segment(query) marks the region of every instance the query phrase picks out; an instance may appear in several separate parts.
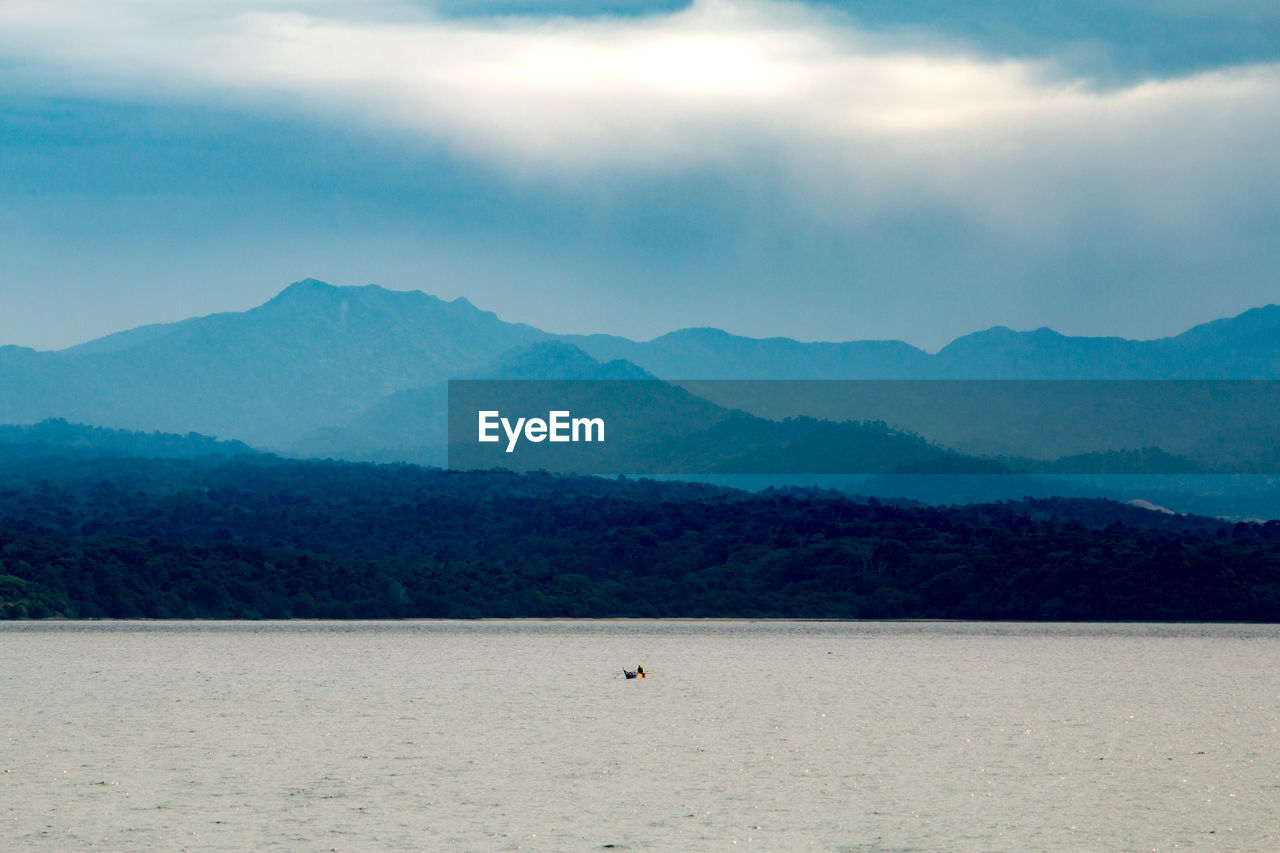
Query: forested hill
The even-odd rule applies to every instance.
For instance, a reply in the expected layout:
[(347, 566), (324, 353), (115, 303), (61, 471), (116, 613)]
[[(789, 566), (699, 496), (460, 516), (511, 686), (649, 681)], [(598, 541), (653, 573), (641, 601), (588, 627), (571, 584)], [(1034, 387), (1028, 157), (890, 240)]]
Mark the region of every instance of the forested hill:
[(30, 456), (34, 454), (97, 456), (110, 455), (158, 458), (187, 458), (207, 456), (232, 456), (257, 453), (253, 448), (238, 440), (222, 441), (196, 433), (181, 435), (169, 433), (122, 430), (72, 423), (60, 418), (50, 418), (35, 424), (25, 425), (0, 425), (0, 456)]
[(1280, 620), (1280, 523), (1224, 525), (1210, 519), (1174, 517), (1100, 501), (1046, 501), (953, 508), (887, 504), (804, 490), (750, 494), (695, 484), (499, 473), (453, 473), (410, 466), (288, 461), (264, 456), (229, 459), (0, 459), (0, 613), (6, 616), (268, 618), (591, 616), (1074, 619)]

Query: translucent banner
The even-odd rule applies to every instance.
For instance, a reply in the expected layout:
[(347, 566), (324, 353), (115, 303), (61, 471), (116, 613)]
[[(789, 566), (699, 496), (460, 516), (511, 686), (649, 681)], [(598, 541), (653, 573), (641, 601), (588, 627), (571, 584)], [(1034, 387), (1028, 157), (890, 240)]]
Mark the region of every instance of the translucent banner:
[(1280, 472), (1280, 381), (870, 381), (749, 380), (629, 381), (464, 380), (449, 383), (448, 456), (450, 468), (604, 474), (1196, 474)]

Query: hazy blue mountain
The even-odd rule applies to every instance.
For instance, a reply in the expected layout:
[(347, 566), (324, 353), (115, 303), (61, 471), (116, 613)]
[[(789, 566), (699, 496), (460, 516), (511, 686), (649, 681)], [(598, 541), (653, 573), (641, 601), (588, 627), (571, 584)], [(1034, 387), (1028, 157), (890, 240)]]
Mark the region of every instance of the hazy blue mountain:
[(375, 286), (340, 288), (309, 280), (294, 284), (262, 306), (245, 312), (220, 314), (125, 332), (58, 352), (37, 352), (10, 347), (0, 351), (0, 422), (33, 422), (52, 416), (128, 429), (198, 432), (274, 447), (320, 427), (345, 423), (393, 392), (427, 385), (477, 369), (505, 350), (550, 337), (529, 326), (504, 322), (462, 299), (446, 302), (419, 292), (391, 292)]
[(958, 338), (934, 355), (899, 341), (857, 341), (841, 343), (804, 343), (784, 338), (758, 339), (740, 337), (715, 329), (685, 329), (643, 343), (606, 335), (563, 337), (598, 359), (623, 358), (666, 379), (1273, 379), (1280, 378), (1280, 306), (1272, 305), (1204, 324), (1176, 336), (1148, 341), (1103, 337), (1068, 337), (1046, 328), (1023, 333), (1000, 326)]
[(785, 338), (753, 339), (710, 328), (691, 328), (670, 333), (644, 343), (607, 335), (565, 336), (561, 339), (575, 344), (594, 357), (602, 360), (623, 358), (661, 377), (671, 379), (746, 379), (866, 378), (895, 379), (916, 377), (928, 372), (931, 356), (924, 351), (900, 341), (868, 341), (804, 343)]
[(958, 338), (934, 356), (930, 371), (937, 378), (1013, 379), (1280, 379), (1280, 306), (1270, 305), (1233, 317), (1199, 325), (1177, 336), (1148, 341), (1136, 341), (1119, 338), (1067, 337), (1046, 328), (1024, 333), (1000, 327)]
[(523, 346), (507, 351), (482, 368), (456, 377), (462, 379), (496, 379), (519, 380), (529, 379), (552, 380), (652, 380), (658, 377), (626, 360), (619, 358), (604, 362), (591, 357), (579, 347), (562, 340), (557, 340)]
[[(286, 446), (291, 455), (378, 462), (401, 461), (442, 466), (446, 463), (448, 382), (437, 382), (425, 387), (408, 389), (389, 394), (345, 425), (315, 430)], [(579, 348), (560, 341), (546, 341), (515, 348), (503, 353), (482, 368), (454, 377), (462, 379), (625, 380), (654, 379), (653, 375), (621, 359), (604, 364), (587, 355)]]

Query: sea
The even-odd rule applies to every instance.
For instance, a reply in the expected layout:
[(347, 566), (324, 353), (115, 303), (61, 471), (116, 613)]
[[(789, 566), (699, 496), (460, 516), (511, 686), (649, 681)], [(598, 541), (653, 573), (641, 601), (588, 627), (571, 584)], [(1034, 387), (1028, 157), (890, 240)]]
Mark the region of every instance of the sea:
[[(744, 621), (408, 621), (378, 622), (45, 621), (0, 623), (0, 850), (565, 851), (1056, 851), (1280, 851), (1280, 627), (1255, 625)], [(647, 678), (623, 678), (640, 665)]]

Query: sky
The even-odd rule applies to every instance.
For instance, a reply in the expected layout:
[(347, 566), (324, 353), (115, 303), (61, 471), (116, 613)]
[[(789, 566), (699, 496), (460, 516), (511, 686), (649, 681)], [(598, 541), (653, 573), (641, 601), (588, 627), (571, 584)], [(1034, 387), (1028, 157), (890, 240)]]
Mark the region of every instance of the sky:
[(561, 333), (606, 332), (643, 340), (690, 325), (806, 340), (900, 339), (933, 351), (959, 335), (995, 326), (1151, 339), (1280, 299), (1280, 9), (1274, 0), (1170, 0), (777, 2), (768, 0), (674, 2), (463, 0), (217, 0), (0, 0), (0, 342), (53, 350), (141, 324), (253, 307), (303, 277), (465, 298), (503, 318)]

